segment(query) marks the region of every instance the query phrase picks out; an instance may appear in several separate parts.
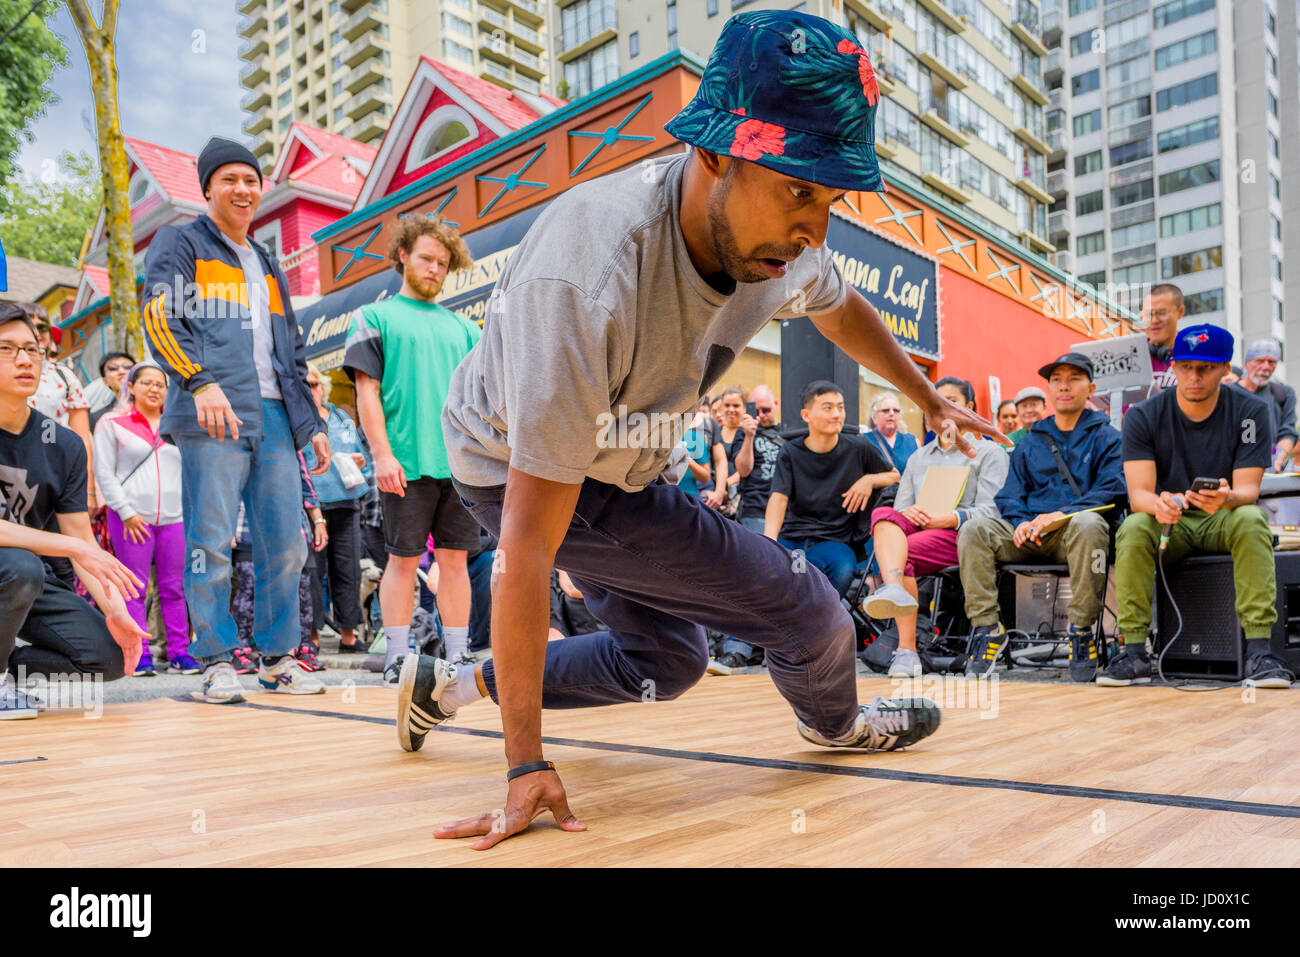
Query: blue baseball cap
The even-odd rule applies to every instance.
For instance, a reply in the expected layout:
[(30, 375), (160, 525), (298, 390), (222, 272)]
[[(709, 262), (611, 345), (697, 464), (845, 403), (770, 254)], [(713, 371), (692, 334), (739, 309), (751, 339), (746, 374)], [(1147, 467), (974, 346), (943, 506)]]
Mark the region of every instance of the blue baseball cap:
[(717, 154), (738, 157), (792, 177), (835, 189), (885, 192), (874, 144), (876, 112), (881, 95), (870, 59), (851, 32), (827, 20), (804, 13), (778, 10), (742, 13), (728, 19), (711, 54), (694, 97), (664, 128), (678, 140)]
[(1207, 323), (1185, 326), (1178, 331), (1173, 348), (1172, 361), (1194, 361), (1218, 363), (1231, 361), (1235, 343), (1233, 335), (1222, 327)]

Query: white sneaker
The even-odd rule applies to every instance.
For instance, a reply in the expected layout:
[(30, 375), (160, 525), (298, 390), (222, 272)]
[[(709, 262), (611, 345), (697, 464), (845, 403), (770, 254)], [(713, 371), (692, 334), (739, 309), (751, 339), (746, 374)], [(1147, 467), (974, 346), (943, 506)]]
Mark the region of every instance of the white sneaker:
[(922, 673), (922, 664), (916, 651), (897, 649), (893, 654), (888, 671), (888, 678), (907, 678), (920, 677)]
[(245, 701), (244, 692), (231, 663), (223, 661), (207, 666), (203, 672), (202, 683), (202, 700), (208, 703), (226, 704)]
[(863, 612), (873, 619), (880, 620), (890, 620), (902, 615), (908, 615), (916, 613), (918, 609), (918, 602), (899, 584), (886, 584), (864, 598), (861, 607)]
[(38, 707), (40, 703), (35, 697), (27, 692), (18, 690), (14, 682), (8, 679), (4, 672), (0, 672), (0, 720), (19, 719), (30, 719), (38, 716)]
[(264, 656), (259, 667), (257, 678), (258, 682), (265, 691), (298, 695), (316, 694), (325, 693), (325, 684), (307, 672), (300, 661), (291, 654), (284, 654), (274, 666), (267, 667)]

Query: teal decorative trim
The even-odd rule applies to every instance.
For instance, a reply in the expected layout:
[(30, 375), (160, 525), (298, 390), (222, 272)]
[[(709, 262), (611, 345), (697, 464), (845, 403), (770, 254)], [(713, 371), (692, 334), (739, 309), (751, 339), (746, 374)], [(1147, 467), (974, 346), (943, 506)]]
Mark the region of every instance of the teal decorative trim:
[(621, 132), (624, 126), (649, 103), (653, 96), (653, 92), (649, 92), (617, 125), (608, 127), (603, 132), (585, 131), (569, 131), (568, 135), (572, 137), (597, 137), (601, 141), (569, 174), (571, 178), (581, 172), (601, 150), (619, 140), (653, 142), (654, 136), (625, 134)]
[[(437, 219), (441, 212), (455, 195), (458, 191), (458, 187), (453, 187), (452, 189), (437, 207), (436, 209), (425, 214), (425, 218), (432, 219)], [(454, 228), (459, 227), (460, 223), (448, 220), (445, 220), (446, 224)], [(400, 213), (397, 218), (413, 218), (413, 214), (405, 213)]]
[(350, 257), (339, 272), (333, 277), (336, 283), (352, 265), (364, 258), (371, 258), (383, 261), (385, 257), (375, 253), (367, 252), (366, 248), (379, 234), (384, 227), (380, 224), (375, 227), (366, 240), (355, 247), (350, 248), (340, 245), (332, 245), (330, 249), (350, 254)]
[(543, 143), (517, 171), (511, 173), (504, 178), (482, 175), (477, 175), (475, 180), (502, 183), (502, 187), (483, 209), (478, 211), (477, 216), (481, 218), (500, 200), (505, 193), (514, 190), (521, 185), (544, 188), (550, 184), (540, 182), (523, 180), (519, 177), (531, 167), (547, 148)]

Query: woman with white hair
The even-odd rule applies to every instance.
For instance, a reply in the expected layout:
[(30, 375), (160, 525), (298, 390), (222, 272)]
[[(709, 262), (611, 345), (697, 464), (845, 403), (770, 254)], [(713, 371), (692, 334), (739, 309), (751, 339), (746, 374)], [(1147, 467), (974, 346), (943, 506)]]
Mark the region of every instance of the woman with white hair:
[[(190, 631), (184, 592), (185, 538), (182, 520), (180, 451), (157, 433), (168, 383), (159, 365), (148, 361), (136, 364), (126, 376), (117, 407), (98, 421), (94, 437), (94, 472), (106, 505), (110, 538), (115, 556), (142, 581), (149, 581), (151, 567), (155, 570), (158, 596), (167, 638), (168, 671), (192, 675), (202, 670), (188, 652)], [(126, 599), (127, 610), (142, 629), (148, 630), (144, 590), (134, 599)], [(139, 662), (126, 664), (138, 677), (156, 674), (151, 652), (146, 643)]]
[(887, 391), (878, 394), (872, 402), (869, 411), (869, 418), (873, 427), (866, 437), (891, 461), (900, 474), (904, 472), (911, 456), (919, 447), (915, 436), (903, 431), (901, 400), (896, 393)]

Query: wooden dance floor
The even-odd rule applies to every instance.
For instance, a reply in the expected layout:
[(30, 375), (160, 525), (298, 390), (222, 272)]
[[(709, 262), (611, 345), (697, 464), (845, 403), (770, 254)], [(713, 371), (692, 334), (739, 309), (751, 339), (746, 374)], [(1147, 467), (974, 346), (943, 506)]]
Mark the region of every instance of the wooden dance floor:
[[(828, 752), (802, 742), (791, 713), (765, 675), (707, 678), (678, 701), (545, 713), (546, 756), (556, 762), (585, 833), (561, 833), (547, 813), (524, 833), (485, 853), (431, 837), (434, 826), (500, 806), (505, 794), (499, 712), (489, 703), (466, 708), (451, 727), (430, 733), (420, 753), (400, 752), (393, 724), (395, 692), (381, 687), (331, 688), (323, 695), (299, 698), (252, 693), (246, 706), (211, 706), (171, 699), (108, 706), (97, 721), (68, 711), (0, 725), (0, 866), (383, 866), (1007, 865), (1012, 866), (1300, 866), (1300, 737), (1294, 733), (1298, 692), (1257, 691), (1255, 703), (1243, 702), (1241, 688), (1194, 695), (1167, 688), (1112, 689), (1003, 681), (982, 700), (959, 679), (920, 686), (945, 707), (940, 731), (910, 751), (886, 754)], [(884, 678), (859, 680), (863, 700), (900, 690)]]

